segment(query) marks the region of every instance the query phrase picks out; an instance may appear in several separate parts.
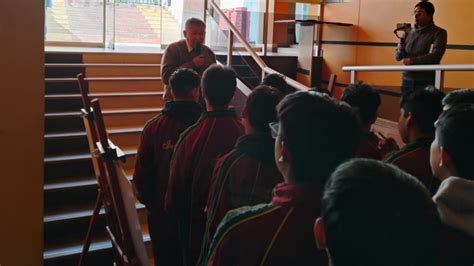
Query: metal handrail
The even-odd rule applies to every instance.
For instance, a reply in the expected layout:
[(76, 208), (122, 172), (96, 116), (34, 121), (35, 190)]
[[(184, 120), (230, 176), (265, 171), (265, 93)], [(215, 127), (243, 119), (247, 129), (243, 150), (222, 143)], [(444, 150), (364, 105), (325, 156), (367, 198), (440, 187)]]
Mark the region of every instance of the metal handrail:
[(412, 65), (408, 66), (394, 65), (355, 66), (343, 66), (342, 69), (344, 71), (351, 71), (351, 84), (356, 83), (356, 72), (363, 72), (374, 71), (374, 72), (383, 71), (435, 71), (435, 86), (439, 89), (443, 89), (443, 80), (445, 71), (474, 71), (474, 64), (453, 64), (449, 65)]
[[(262, 77), (265, 73), (270, 74), (274, 73), (281, 74), (281, 73), (269, 67), (263, 60), (252, 48), (245, 38), (241, 34), (239, 31), (227, 17), (217, 4), (212, 0), (209, 3), (212, 7), (219, 15), (225, 22), (231, 32), (231, 36), (228, 38), (232, 40), (233, 36), (234, 36), (242, 43), (246, 50), (251, 56), (262, 70)], [(310, 88), (299, 82), (295, 80), (285, 76), (286, 83), (299, 90), (309, 90)], [(229, 45), (228, 54), (228, 58), (231, 58), (232, 54), (232, 49)]]

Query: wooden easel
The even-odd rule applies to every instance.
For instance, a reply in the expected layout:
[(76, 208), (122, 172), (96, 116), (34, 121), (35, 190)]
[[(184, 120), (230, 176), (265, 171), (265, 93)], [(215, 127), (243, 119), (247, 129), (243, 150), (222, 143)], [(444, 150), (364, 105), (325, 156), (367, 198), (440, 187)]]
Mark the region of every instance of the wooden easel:
[(83, 104), (82, 115), (84, 124), (86, 131), (94, 169), (98, 184), (98, 193), (92, 217), (91, 217), (78, 266), (84, 265), (86, 256), (90, 247), (92, 232), (99, 214), (101, 208), (104, 207), (106, 215), (107, 225), (106, 229), (111, 240), (114, 252), (115, 261), (117, 265), (148, 265), (146, 252), (134, 203), (134, 197), (130, 184), (123, 171), (122, 164), (124, 153), (108, 139), (98, 98), (90, 101), (88, 94), (88, 83), (86, 82), (83, 73), (77, 76)]

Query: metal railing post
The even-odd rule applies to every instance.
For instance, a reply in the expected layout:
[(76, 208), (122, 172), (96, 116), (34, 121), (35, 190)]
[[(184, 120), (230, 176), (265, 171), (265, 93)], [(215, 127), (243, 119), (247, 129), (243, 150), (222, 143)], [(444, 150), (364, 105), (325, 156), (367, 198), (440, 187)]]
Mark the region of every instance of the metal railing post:
[(269, 15), (268, 17), (269, 9), (269, 0), (266, 0), (265, 7), (264, 19), (263, 26), (263, 56), (265, 56), (267, 55), (268, 43), (268, 21)]
[(357, 71), (353, 70), (351, 72), (350, 80), (351, 84), (355, 84), (356, 82), (356, 72)]
[(233, 46), (234, 40), (234, 36), (233, 32), (229, 29), (228, 42), (227, 59), (227, 66), (229, 66), (229, 68), (232, 64)]
[(441, 70), (437, 70), (435, 73), (435, 87), (440, 90), (444, 89), (443, 88), (444, 78), (444, 71)]

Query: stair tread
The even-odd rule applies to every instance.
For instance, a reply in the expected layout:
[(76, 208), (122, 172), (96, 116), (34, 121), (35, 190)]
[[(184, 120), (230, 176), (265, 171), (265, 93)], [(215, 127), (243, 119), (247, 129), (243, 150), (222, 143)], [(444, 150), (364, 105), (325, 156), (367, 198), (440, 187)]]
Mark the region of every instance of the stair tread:
[[(75, 241), (77, 242), (70, 243), (60, 247), (51, 248), (49, 249), (45, 249), (43, 253), (43, 257), (45, 260), (68, 256), (81, 254), (83, 246), (83, 242), (79, 242)], [(92, 252), (96, 251), (105, 250), (112, 248), (111, 241), (107, 238), (103, 239), (92, 241), (89, 251)], [(143, 237), (144, 242), (146, 243), (151, 241), (149, 234), (145, 233)]]
[[(161, 77), (94, 77), (92, 78), (86, 78), (86, 80), (91, 81), (141, 81), (146, 80), (155, 81), (161, 80)], [(77, 82), (77, 78), (45, 78), (45, 82)]]
[[(75, 208), (67, 210), (64, 209), (56, 210), (50, 213), (45, 213), (43, 220), (45, 224), (48, 223), (60, 222), (64, 221), (88, 217), (92, 216), (94, 205), (86, 205), (84, 206), (76, 206)], [(146, 207), (142, 204), (138, 202), (134, 204), (137, 210), (143, 209)], [(105, 209), (101, 207), (100, 214), (101, 215), (105, 214)]]
[[(75, 160), (84, 160), (89, 159), (91, 158), (91, 154), (87, 152), (83, 152), (85, 153), (70, 154), (66, 155), (52, 156), (46, 156), (44, 159), (44, 163), (51, 163), (68, 161)], [(134, 155), (138, 152), (136, 147), (123, 147), (122, 150), (125, 154), (127, 156)]]
[[(118, 97), (137, 96), (160, 96), (164, 94), (163, 92), (114, 92), (112, 93), (91, 93), (90, 92), (89, 97)], [(46, 100), (47, 99), (72, 99), (81, 98), (81, 94), (55, 94), (51, 95), (45, 95)]]
[[(115, 108), (113, 109), (107, 109), (102, 111), (103, 115), (112, 114), (123, 114), (131, 113), (152, 112), (158, 112), (162, 111), (163, 108)], [(73, 117), (82, 115), (80, 114), (82, 113), (78, 111), (76, 112), (55, 112), (47, 113), (43, 114), (48, 118), (63, 117), (73, 116)]]
[(160, 64), (151, 64), (153, 63), (147, 64), (129, 64), (121, 63), (123, 64), (117, 63), (73, 63), (69, 64), (65, 63), (46, 63), (45, 66), (48, 67), (99, 67), (159, 67), (162, 65)]
[[(69, 138), (80, 137), (84, 137), (87, 135), (85, 131), (73, 131), (71, 132), (49, 133), (44, 135), (45, 140), (46, 139), (56, 139)], [(142, 131), (144, 127), (116, 127), (112, 128), (107, 128), (107, 133), (111, 134), (112, 135), (116, 134), (133, 133), (138, 133)]]
[[(87, 176), (88, 177), (83, 177), (71, 178), (55, 180), (55, 181), (44, 185), (44, 191), (47, 192), (52, 191), (56, 191), (70, 189), (87, 187), (91, 186), (95, 186), (97, 185), (97, 181), (95, 177)], [(133, 177), (132, 174), (133, 170), (129, 170), (131, 171), (125, 171), (127, 174), (127, 178), (131, 181)]]

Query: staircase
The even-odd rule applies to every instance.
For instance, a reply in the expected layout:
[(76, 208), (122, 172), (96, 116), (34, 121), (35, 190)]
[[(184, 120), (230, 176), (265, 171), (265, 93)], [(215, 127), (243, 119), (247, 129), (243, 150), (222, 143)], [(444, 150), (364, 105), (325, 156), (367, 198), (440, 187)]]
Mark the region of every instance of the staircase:
[[(97, 192), (97, 184), (93, 170), (86, 137), (79, 111), (82, 106), (78, 87), (75, 76), (79, 73), (86, 73), (86, 77), (90, 79), (89, 84), (90, 95), (100, 99), (107, 129), (110, 139), (127, 154), (125, 168), (127, 174), (131, 179), (140, 134), (145, 122), (159, 113), (163, 105), (159, 63), (161, 55), (155, 54), (107, 54), (47, 53), (45, 57), (45, 117), (44, 200), (44, 265), (77, 265), (88, 223), (92, 214)], [(85, 265), (112, 265), (111, 244), (105, 232), (105, 221), (103, 212), (94, 231), (93, 243)], [(137, 202), (136, 204), (148, 249), (148, 255), (152, 257), (150, 241), (147, 231), (145, 206)]]
[[(254, 61), (250, 56), (246, 56), (234, 55), (232, 58), (232, 62), (231, 66), (235, 71), (239, 80), (243, 82), (246, 86), (252, 89), (257, 86), (261, 83), (261, 73), (260, 75), (261, 70), (257, 66), (253, 68), (250, 64)], [(217, 54), (215, 59), (222, 64), (225, 65), (227, 64), (227, 55)]]

